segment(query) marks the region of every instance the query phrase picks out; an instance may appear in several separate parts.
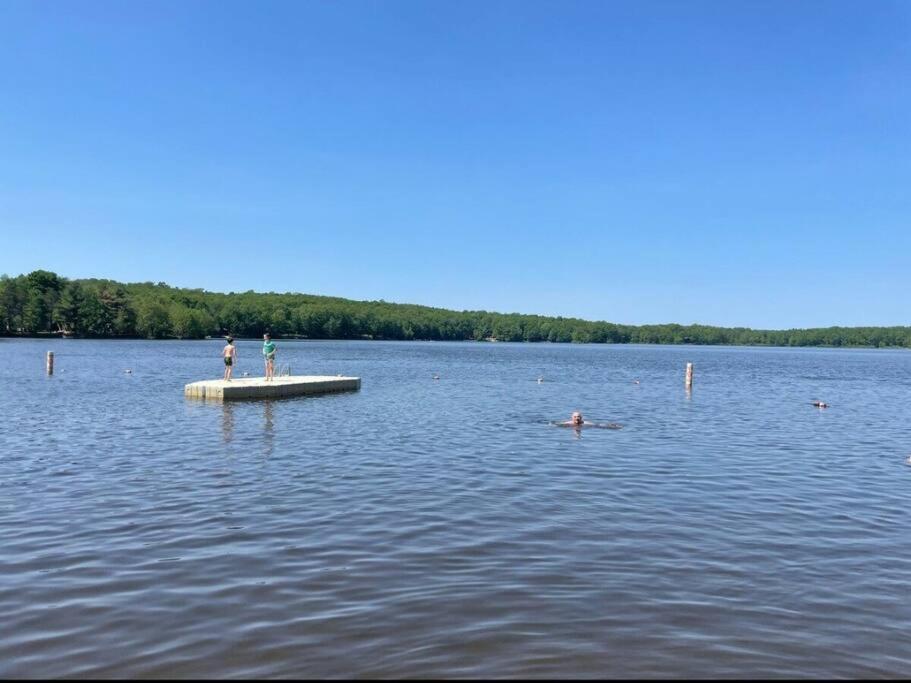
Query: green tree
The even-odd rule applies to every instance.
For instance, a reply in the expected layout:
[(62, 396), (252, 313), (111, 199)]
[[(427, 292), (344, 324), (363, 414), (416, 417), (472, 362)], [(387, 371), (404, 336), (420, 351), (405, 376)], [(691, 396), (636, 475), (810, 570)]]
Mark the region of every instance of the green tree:
[(0, 279), (0, 332), (8, 334), (13, 333), (18, 333), (22, 325), (22, 320), (25, 298), (25, 293), (22, 278), (14, 279), (4, 275)]
[(137, 332), (141, 335), (152, 339), (163, 338), (171, 334), (171, 323), (168, 309), (162, 302), (152, 299), (146, 299), (139, 302), (137, 314)]
[(62, 331), (77, 333), (83, 332), (85, 297), (83, 287), (77, 282), (68, 282), (63, 288), (54, 310), (53, 315), (54, 320)]

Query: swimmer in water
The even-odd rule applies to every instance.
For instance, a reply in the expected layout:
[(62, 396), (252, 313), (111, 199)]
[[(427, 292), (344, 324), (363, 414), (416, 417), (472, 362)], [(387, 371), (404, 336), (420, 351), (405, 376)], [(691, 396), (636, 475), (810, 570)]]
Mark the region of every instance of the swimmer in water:
[(563, 423), (568, 426), (572, 426), (577, 427), (586, 424), (582, 415), (580, 411), (576, 411), (572, 413), (570, 420)]
[(581, 412), (577, 411), (572, 413), (570, 420), (556, 423), (552, 423), (558, 426), (569, 426), (578, 429), (585, 427), (589, 427), (607, 429), (621, 429), (623, 425), (616, 423), (597, 423), (585, 421)]
[(822, 401), (817, 400), (812, 402), (812, 406), (822, 409), (827, 408), (830, 406), (828, 404)]

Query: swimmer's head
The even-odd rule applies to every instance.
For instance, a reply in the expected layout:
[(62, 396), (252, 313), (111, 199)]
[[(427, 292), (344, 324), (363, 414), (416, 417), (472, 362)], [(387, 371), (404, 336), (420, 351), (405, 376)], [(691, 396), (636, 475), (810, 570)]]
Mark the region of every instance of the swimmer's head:
[(573, 424), (583, 424), (583, 417), (580, 411), (576, 411), (572, 413), (571, 420)]
[(233, 344), (234, 338), (229, 336), (226, 338), (226, 342), (229, 344)]
[(263, 338), (268, 341), (271, 337), (271, 335), (267, 332), (268, 333), (264, 333)]

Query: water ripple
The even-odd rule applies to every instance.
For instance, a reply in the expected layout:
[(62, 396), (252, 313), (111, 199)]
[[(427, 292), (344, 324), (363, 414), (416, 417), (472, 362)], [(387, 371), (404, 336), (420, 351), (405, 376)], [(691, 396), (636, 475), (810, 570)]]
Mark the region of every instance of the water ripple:
[[(4, 541), (0, 574), (0, 675), (7, 677), (897, 677), (911, 671), (911, 646), (902, 635), (911, 621), (911, 547), (907, 524), (911, 354), (897, 351), (420, 343), (282, 343), (283, 359), (314, 374), (355, 374), (365, 381), (357, 393), (263, 403), (215, 404), (183, 400), (182, 384), (217, 372), (217, 343), (4, 341), (0, 347), (0, 532)], [(576, 409), (598, 422), (621, 422), (625, 429), (573, 431), (550, 426)], [(43, 352), (52, 346), (62, 374), (41, 376)], [(696, 363), (696, 386), (690, 395), (682, 390), (683, 366)], [(823, 397), (833, 407), (821, 412), (808, 403)], [(134, 368), (128, 378), (109, 366)]]

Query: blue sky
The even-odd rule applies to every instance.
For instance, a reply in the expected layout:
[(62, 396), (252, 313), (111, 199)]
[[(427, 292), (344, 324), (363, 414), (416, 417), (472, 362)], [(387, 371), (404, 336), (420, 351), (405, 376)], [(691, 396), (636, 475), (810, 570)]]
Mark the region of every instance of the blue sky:
[(902, 1), (698, 2), (295, 1), (291, 2), (61, 2), (1, 0), (0, 19), (0, 273), (17, 274), (44, 267), (68, 276), (157, 282), (222, 291), (294, 291), (447, 307), (574, 316), (628, 323), (671, 322), (772, 327), (911, 323), (911, 3)]

